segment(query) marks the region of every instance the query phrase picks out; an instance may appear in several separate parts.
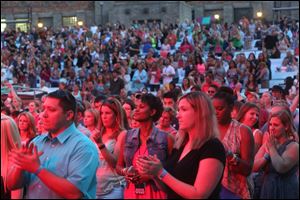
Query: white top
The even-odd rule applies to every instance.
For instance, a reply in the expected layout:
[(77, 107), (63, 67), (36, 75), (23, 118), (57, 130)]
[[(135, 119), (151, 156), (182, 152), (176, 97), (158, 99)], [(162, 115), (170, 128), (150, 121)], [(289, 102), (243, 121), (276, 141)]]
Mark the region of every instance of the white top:
[[(175, 71), (174, 66), (173, 68), (170, 64), (169, 66), (165, 66), (163, 69), (163, 74), (162, 72), (163, 80), (163, 85), (168, 84), (168, 83), (172, 82), (173, 78), (175, 75)], [(169, 76), (172, 75), (174, 76)]]

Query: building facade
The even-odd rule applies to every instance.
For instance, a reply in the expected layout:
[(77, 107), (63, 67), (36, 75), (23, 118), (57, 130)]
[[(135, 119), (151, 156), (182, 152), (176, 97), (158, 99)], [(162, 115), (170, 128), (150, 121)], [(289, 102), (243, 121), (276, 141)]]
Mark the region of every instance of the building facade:
[(1, 1), (1, 31), (4, 26), (17, 27), (24, 29), (28, 29), (38, 24), (39, 22), (48, 27), (59, 28), (63, 26), (69, 26), (76, 25), (80, 20), (85, 25), (90, 26), (111, 23), (119, 23), (128, 26), (134, 21), (141, 23), (145, 21), (154, 21), (165, 23), (176, 23), (181, 22), (187, 19), (192, 20), (201, 17), (210, 16), (218, 14), (221, 20), (229, 23), (236, 22), (243, 16), (250, 18), (256, 18), (256, 13), (259, 11), (263, 13), (262, 17), (265, 21), (272, 22), (276, 21), (282, 16), (287, 16), (292, 19), (299, 20), (299, 2), (297, 1), (204, 1)]

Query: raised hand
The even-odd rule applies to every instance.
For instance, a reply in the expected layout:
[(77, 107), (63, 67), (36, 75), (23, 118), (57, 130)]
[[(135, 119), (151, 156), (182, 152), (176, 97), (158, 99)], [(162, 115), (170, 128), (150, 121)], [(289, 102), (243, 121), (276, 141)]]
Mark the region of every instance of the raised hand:
[(93, 136), (94, 141), (96, 142), (98, 146), (103, 144), (102, 135), (100, 131), (97, 131)]
[(269, 153), (271, 148), (275, 148), (276, 146), (276, 140), (273, 134), (271, 132), (271, 135), (270, 133), (266, 143), (266, 148)]

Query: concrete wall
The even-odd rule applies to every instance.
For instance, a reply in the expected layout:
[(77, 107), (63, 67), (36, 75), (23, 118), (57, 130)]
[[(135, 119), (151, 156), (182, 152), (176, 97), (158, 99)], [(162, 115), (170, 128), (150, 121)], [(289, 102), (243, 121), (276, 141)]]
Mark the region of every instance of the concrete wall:
[[(62, 25), (62, 16), (77, 16), (79, 20), (83, 20), (85, 24), (89, 26), (94, 25), (104, 24), (108, 22), (114, 23), (119, 22), (126, 25), (130, 25), (133, 20), (139, 20), (154, 19), (162, 21), (164, 23), (173, 23), (178, 21), (183, 22), (185, 19), (192, 20), (192, 9), (195, 13), (195, 18), (203, 16), (208, 13), (219, 12), (222, 20), (231, 23), (238, 19), (234, 19), (234, 11), (237, 9), (251, 8), (252, 16), (256, 17), (256, 11), (262, 11), (264, 19), (271, 22), (273, 21), (273, 13), (272, 9), (275, 4), (275, 1), (1, 1), (1, 18), (5, 18), (7, 20), (13, 20), (17, 18), (32, 18), (32, 25), (36, 26), (39, 18), (48, 17), (52, 17), (55, 28), (60, 28)], [(294, 19), (299, 19), (299, 9), (291, 11), (282, 11), (281, 16), (288, 16)], [(299, 1), (277, 1), (276, 4), (277, 4), (283, 7), (288, 7), (290, 6), (299, 7)], [(29, 15), (29, 8), (33, 8)], [(148, 9), (148, 13), (144, 12)]]
[(174, 1), (162, 1), (158, 2), (144, 1), (134, 1), (136, 2), (129, 1), (125, 1), (127, 2), (121, 1), (123, 2), (115, 2), (114, 6), (109, 15), (109, 21), (113, 23), (121, 22), (121, 24), (130, 25), (133, 20), (143, 20), (156, 19), (160, 20), (165, 23), (174, 23), (179, 17), (180, 9), (182, 9), (182, 13), (186, 13), (185, 4), (181, 5), (182, 3)]

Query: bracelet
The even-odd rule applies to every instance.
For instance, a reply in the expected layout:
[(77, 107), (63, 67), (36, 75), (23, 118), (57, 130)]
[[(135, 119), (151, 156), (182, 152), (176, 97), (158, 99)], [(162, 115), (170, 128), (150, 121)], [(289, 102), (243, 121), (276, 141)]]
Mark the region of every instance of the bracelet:
[(237, 154), (233, 154), (235, 155), (233, 156), (235, 160), (235, 165), (239, 165), (240, 161), (241, 160)]
[(166, 176), (168, 172), (163, 168), (158, 176), (159, 179), (161, 180)]
[(99, 150), (101, 150), (106, 147), (105, 144), (102, 143), (102, 144), (98, 146)]
[(40, 164), (40, 166), (34, 173), (37, 177), (38, 175), (43, 169), (44, 169)]
[(265, 153), (264, 156), (263, 156), (266, 161), (270, 162), (271, 160), (271, 158), (269, 154), (267, 153)]

